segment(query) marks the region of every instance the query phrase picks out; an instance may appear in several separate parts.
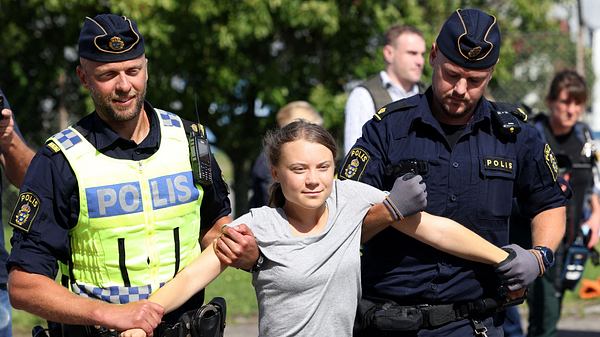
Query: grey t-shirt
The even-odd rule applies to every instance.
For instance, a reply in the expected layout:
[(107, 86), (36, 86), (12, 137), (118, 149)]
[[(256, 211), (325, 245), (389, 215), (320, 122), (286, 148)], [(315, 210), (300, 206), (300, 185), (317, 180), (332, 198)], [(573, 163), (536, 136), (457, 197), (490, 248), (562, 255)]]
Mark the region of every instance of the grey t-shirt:
[(362, 220), (372, 205), (383, 201), (385, 193), (368, 185), (350, 180), (335, 180), (331, 195), (326, 201), (329, 213), (327, 224), (323, 232), (313, 236), (303, 237), (294, 236), (282, 209), (266, 207), (253, 209), (247, 214), (235, 220), (232, 225), (246, 223), (253, 231), (260, 249), (266, 259), (260, 270), (252, 276), (259, 307), (259, 335), (264, 337), (299, 336), (351, 336), (358, 300), (361, 294), (360, 271), (360, 241)]

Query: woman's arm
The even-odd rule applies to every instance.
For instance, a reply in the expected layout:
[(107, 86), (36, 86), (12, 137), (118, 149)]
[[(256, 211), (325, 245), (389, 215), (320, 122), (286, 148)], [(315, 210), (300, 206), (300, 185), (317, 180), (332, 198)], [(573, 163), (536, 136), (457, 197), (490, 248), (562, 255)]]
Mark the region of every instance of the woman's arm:
[(391, 226), (401, 232), (444, 252), (469, 260), (489, 264), (496, 264), (501, 262), (508, 257), (508, 253), (500, 248), (492, 244), (470, 230), (458, 223), (450, 219), (423, 212), (406, 218), (398, 222), (394, 222)]
[(166, 313), (170, 312), (182, 305), (192, 296), (205, 287), (221, 273), (227, 266), (222, 264), (215, 254), (213, 245), (208, 245), (202, 253), (187, 266), (183, 269), (171, 280), (150, 296), (149, 300), (157, 303), (164, 307)]
[(508, 257), (508, 253), (500, 248), (490, 243), (462, 225), (450, 219), (433, 215), (423, 212), (407, 217), (399, 221), (394, 221), (392, 216), (387, 207), (381, 203), (373, 205), (363, 220), (362, 235), (361, 241), (366, 242), (378, 233), (389, 226), (393, 227), (401, 232), (442, 251), (468, 260), (490, 264), (497, 264)]

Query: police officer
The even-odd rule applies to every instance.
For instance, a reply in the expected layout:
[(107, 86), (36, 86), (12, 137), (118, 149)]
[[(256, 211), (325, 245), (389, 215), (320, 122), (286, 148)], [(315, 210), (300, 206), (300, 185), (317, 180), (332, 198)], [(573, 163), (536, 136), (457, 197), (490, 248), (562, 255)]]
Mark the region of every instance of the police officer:
[[(546, 99), (546, 104), (549, 109), (549, 114), (540, 114), (534, 118), (533, 124), (544, 140), (548, 142), (559, 158), (558, 162), (561, 172), (568, 181), (573, 193), (567, 209), (567, 229), (561, 245), (556, 255), (557, 263), (542, 277), (535, 280), (530, 289), (528, 297), (529, 314), (528, 337), (550, 337), (557, 336), (557, 326), (561, 311), (561, 304), (565, 290), (574, 288), (577, 283), (567, 284), (562, 281), (562, 273), (566, 266), (566, 253), (577, 237), (581, 236), (580, 228), (582, 224), (589, 226), (591, 233), (588, 248), (594, 247), (598, 240), (598, 230), (600, 226), (600, 200), (597, 190), (593, 192), (594, 182), (594, 169), (596, 154), (592, 147), (592, 134), (587, 124), (580, 121), (585, 109), (587, 98), (587, 86), (583, 77), (573, 70), (563, 70), (554, 75)], [(528, 227), (528, 218), (520, 216), (511, 219), (511, 230), (520, 230)]]
[[(512, 130), (521, 128), (520, 132), (508, 132), (498, 120), (499, 112), (483, 95), (499, 57), (501, 37), (496, 18), (477, 9), (458, 9), (447, 19), (431, 49), (430, 60), (433, 70), (432, 85), (425, 93), (392, 103), (381, 109), (364, 127), (362, 136), (352, 148), (339, 172), (341, 178), (358, 180), (388, 191), (396, 176), (410, 171), (423, 175), (428, 191), (427, 212), (456, 220), (501, 247), (508, 243), (508, 223), (513, 195), (518, 198), (524, 211), (533, 218), (532, 231), (534, 243), (540, 250), (525, 250), (516, 245), (506, 246), (511, 256), (495, 268), (510, 290), (521, 289), (531, 282), (550, 265), (544, 257), (557, 247), (564, 233), (566, 197), (556, 182), (556, 161), (548, 145), (542, 143), (535, 129), (519, 121)], [(389, 301), (404, 306), (388, 316), (384, 314), (386, 326), (371, 323), (369, 336), (502, 336), (502, 316), (489, 310), (487, 298), (498, 298), (497, 277), (491, 268), (450, 256), (400, 234), (385, 230), (364, 245), (362, 268), (363, 296), (374, 301)], [(403, 313), (405, 319), (417, 318), (413, 324), (396, 325), (388, 318)]]
[[(49, 320), (74, 325), (63, 325), (64, 336), (85, 336), (91, 334), (92, 326), (102, 326), (119, 330), (141, 326), (150, 336), (161, 319), (163, 308), (145, 300), (152, 292), (168, 281), (200, 253), (199, 239), (202, 232), (202, 245), (206, 246), (217, 236), (222, 225), (231, 222), (227, 188), (215, 159), (210, 157), (211, 181), (199, 183), (193, 176), (188, 141), (190, 130), (201, 134), (202, 127), (183, 120), (172, 113), (152, 107), (145, 97), (148, 76), (144, 42), (135, 22), (128, 17), (102, 13), (92, 18), (86, 16), (79, 38), (80, 64), (76, 70), (83, 87), (88, 88), (96, 110), (68, 128), (51, 137), (33, 159), (14, 210), (9, 220), (14, 229), (12, 241), (13, 250), (8, 262), (10, 298), (13, 306)], [(179, 310), (164, 317), (166, 322), (174, 322), (181, 312), (200, 307), (204, 294), (197, 294)], [(250, 245), (247, 256), (238, 258), (237, 263), (257, 260), (258, 254), (255, 246)], [(61, 273), (60, 284), (54, 282), (59, 268)]]

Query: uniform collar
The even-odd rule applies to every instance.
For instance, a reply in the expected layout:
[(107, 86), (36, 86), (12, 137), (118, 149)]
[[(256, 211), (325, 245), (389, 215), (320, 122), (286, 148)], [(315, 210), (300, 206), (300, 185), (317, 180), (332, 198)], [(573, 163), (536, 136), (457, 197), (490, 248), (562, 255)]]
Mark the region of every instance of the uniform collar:
[(148, 117), (150, 130), (147, 136), (140, 144), (136, 145), (133, 141), (120, 137), (115, 131), (111, 129), (109, 125), (100, 118), (96, 112), (89, 115), (78, 123), (78, 126), (89, 134), (84, 135), (88, 141), (90, 141), (98, 151), (103, 152), (108, 149), (115, 147), (123, 147), (124, 144), (128, 144), (128, 146), (140, 148), (154, 148), (158, 149), (160, 142), (160, 133), (157, 114), (149, 102), (144, 101), (144, 109)]

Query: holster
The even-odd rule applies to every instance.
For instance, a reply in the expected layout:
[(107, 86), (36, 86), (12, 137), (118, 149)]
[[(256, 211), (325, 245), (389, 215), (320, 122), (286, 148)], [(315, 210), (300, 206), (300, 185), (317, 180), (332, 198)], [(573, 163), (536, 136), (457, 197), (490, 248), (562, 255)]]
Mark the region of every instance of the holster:
[(155, 331), (154, 335), (158, 337), (223, 337), (226, 321), (226, 303), (224, 299), (220, 297), (215, 297), (208, 303), (195, 310), (188, 311), (181, 315), (177, 322), (174, 324), (161, 323)]
[[(178, 320), (173, 325), (165, 322), (161, 323), (154, 332), (154, 336), (159, 337), (223, 337), (224, 334), (226, 313), (226, 303), (224, 299), (220, 297), (215, 297), (208, 303), (197, 309), (188, 311), (181, 315)], [(97, 327), (78, 325), (70, 325), (48, 322), (48, 329), (44, 329), (39, 326), (34, 327), (32, 331), (32, 337), (118, 337), (119, 332), (102, 327)]]

